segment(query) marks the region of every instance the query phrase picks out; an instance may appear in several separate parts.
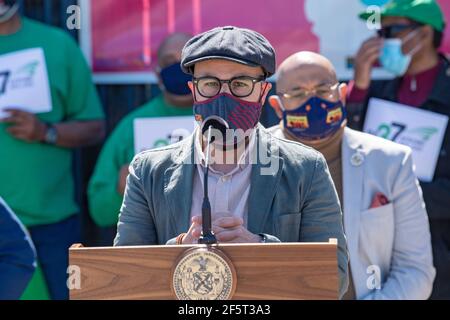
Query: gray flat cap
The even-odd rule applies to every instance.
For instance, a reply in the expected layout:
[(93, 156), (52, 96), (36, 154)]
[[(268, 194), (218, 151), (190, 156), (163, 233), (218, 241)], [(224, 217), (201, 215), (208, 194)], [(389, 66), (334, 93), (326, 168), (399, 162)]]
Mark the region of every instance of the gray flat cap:
[(260, 34), (252, 30), (229, 26), (225, 27), (218, 27), (196, 36), (189, 40), (186, 44), (182, 52), (182, 58), (181, 63), (184, 73), (193, 74), (193, 66), (199, 62), (212, 59), (224, 59), (255, 67), (260, 65), (264, 70), (269, 78), (276, 72), (276, 63), (275, 50), (266, 38)]

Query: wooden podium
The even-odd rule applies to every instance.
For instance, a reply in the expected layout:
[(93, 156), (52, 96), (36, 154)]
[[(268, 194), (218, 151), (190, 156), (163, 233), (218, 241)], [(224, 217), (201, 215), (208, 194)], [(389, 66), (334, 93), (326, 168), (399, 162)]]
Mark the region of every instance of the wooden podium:
[[(234, 267), (236, 276), (233, 300), (319, 300), (338, 299), (337, 239), (330, 239), (329, 243), (288, 243), (266, 244), (222, 244), (213, 246), (226, 254)], [(169, 300), (176, 299), (172, 286), (172, 271), (177, 260), (188, 249), (201, 246), (154, 246), (132, 247), (90, 248), (74, 246), (69, 250), (70, 266), (75, 266), (80, 274), (80, 288), (70, 290), (70, 297), (74, 300)]]

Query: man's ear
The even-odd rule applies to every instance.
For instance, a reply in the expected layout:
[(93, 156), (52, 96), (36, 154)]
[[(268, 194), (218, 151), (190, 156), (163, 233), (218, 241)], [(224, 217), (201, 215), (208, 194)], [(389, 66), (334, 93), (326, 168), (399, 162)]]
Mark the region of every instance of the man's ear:
[(343, 83), (339, 85), (339, 94), (341, 103), (345, 106), (347, 101), (347, 99), (348, 85), (345, 83)]
[(262, 101), (264, 104), (267, 98), (267, 96), (272, 88), (272, 84), (270, 82), (266, 82), (266, 83), (267, 84), (263, 85), (263, 90), (264, 90), (261, 101)]
[(426, 39), (427, 45), (430, 44), (434, 47), (434, 33), (438, 31), (434, 31), (434, 30), (431, 26), (427, 25), (425, 26), (423, 26), (422, 37), (422, 39)]
[(283, 108), (282, 103), (280, 97), (276, 95), (271, 95), (268, 100), (270, 105), (274, 110), (279, 118), (282, 119), (283, 115)]
[(190, 89), (192, 93), (193, 95), (194, 93), (194, 89), (195, 91), (194, 85), (192, 81), (188, 81), (188, 86)]

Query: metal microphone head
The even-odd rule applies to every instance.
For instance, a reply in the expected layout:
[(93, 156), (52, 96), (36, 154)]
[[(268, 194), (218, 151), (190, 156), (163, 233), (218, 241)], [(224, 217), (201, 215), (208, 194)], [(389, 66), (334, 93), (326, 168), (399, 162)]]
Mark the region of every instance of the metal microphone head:
[(225, 139), (226, 135), (226, 130), (230, 128), (228, 124), (224, 119), (217, 116), (211, 116), (204, 120), (204, 121), (201, 128), (202, 130), (202, 134), (206, 136), (207, 138), (208, 131), (210, 127), (215, 130), (219, 131), (224, 139)]

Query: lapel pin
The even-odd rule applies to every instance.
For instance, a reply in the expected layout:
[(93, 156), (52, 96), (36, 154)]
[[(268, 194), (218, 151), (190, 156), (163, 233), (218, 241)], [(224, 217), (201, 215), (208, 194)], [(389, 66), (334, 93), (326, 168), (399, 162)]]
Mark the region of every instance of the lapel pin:
[(357, 167), (361, 166), (364, 161), (364, 156), (359, 152), (357, 152), (353, 154), (351, 158), (351, 164), (356, 167)]

